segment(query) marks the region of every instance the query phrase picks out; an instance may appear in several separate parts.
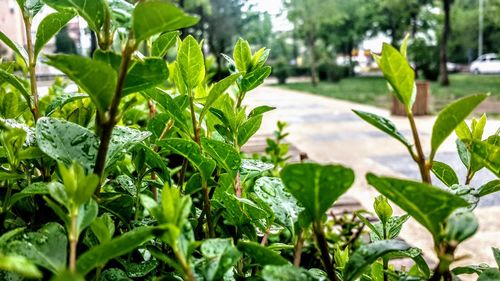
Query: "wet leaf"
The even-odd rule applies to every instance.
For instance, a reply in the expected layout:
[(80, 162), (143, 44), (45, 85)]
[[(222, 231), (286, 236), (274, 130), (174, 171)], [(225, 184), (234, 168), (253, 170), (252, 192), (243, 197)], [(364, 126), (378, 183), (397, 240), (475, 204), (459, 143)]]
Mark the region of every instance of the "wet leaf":
[(45, 17), (40, 23), (37, 30), (36, 35), (36, 39), (34, 47), (34, 53), (35, 59), (39, 54), (43, 48), (50, 40), (54, 36), (58, 33), (60, 29), (64, 27), (76, 14), (72, 11), (64, 11), (53, 13)]

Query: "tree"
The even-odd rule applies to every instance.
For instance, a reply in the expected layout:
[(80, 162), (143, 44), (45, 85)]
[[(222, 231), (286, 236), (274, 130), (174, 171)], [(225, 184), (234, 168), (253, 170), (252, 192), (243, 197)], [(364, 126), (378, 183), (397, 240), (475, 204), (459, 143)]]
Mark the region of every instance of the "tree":
[(289, 0), (285, 2), (288, 12), (288, 18), (294, 25), (298, 36), (304, 40), (309, 52), (311, 77), (311, 82), (315, 87), (318, 81), (317, 74), (317, 60), (315, 54), (316, 46), (316, 42), (318, 38), (318, 32), (323, 25), (336, 20), (335, 1), (329, 0)]
[(419, 16), (424, 6), (432, 3), (432, 0), (408, 0), (404, 1), (396, 0), (382, 0), (376, 1), (377, 7), (374, 11), (375, 15), (373, 21), (373, 30), (382, 32), (391, 38), (391, 45), (398, 45), (408, 31), (412, 35), (416, 34), (421, 24), (425, 28), (424, 22), (419, 21)]
[(56, 36), (55, 39), (55, 44), (56, 48), (55, 52), (58, 53), (77, 54), (76, 45), (74, 41), (69, 35), (67, 27), (65, 25), (59, 32)]
[(450, 23), (450, 12), (451, 8), (452, 0), (442, 0), (443, 4), (444, 20), (443, 26), (443, 30), (441, 35), (440, 50), (440, 84), (443, 86), (449, 86), (449, 81), (447, 67), (447, 54), (448, 40), (451, 28)]

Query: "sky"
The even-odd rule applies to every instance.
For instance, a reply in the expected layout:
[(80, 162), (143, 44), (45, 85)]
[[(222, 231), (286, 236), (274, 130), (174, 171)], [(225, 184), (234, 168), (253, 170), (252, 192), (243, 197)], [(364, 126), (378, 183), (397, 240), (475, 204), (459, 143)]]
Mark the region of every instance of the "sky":
[(283, 4), (282, 0), (250, 0), (247, 2), (254, 4), (254, 9), (258, 11), (264, 12), (268, 12), (272, 16), (273, 20), (273, 29), (276, 31), (287, 31), (293, 29), (293, 25), (287, 20), (286, 15), (283, 11)]

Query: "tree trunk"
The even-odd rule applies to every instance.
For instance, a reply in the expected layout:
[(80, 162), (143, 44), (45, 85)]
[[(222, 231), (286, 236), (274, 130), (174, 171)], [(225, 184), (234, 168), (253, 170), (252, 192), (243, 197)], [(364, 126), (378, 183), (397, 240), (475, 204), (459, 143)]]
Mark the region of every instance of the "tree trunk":
[(443, 0), (444, 19), (444, 23), (440, 49), (440, 84), (443, 86), (449, 86), (449, 81), (447, 67), (447, 53), (448, 39), (450, 31), (450, 12), (451, 0)]
[(318, 82), (317, 73), (317, 69), (315, 51), (315, 36), (314, 31), (310, 31), (309, 33), (308, 40), (308, 44), (310, 55), (310, 64), (311, 78), (311, 82), (313, 86), (317, 86)]

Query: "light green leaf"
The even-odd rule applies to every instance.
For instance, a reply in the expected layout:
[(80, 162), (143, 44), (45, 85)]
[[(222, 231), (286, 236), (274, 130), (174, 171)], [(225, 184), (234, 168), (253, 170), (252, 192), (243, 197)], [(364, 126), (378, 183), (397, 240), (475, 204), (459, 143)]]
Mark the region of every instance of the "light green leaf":
[(492, 248), (493, 254), (498, 267), (500, 268), (500, 249), (493, 247)]
[(165, 56), (170, 48), (174, 46), (180, 33), (179, 31), (173, 31), (162, 34), (152, 43), (152, 56), (161, 57)]
[(381, 222), (385, 225), (392, 216), (393, 212), (393, 210), (386, 198), (384, 196), (380, 195), (375, 198), (374, 205), (374, 209)]
[(64, 11), (60, 12), (53, 13), (45, 17), (40, 23), (37, 30), (36, 35), (36, 39), (34, 49), (34, 55), (36, 59), (42, 49), (52, 37), (58, 33), (60, 29), (64, 27), (76, 14), (72, 11)]
[(455, 129), (455, 132), (457, 136), (460, 140), (472, 139), (472, 135), (470, 130), (465, 121), (460, 122)]
[(44, 276), (42, 274), (38, 269), (30, 260), (22, 256), (14, 255), (6, 255), (0, 254), (0, 270), (3, 271), (13, 272), (27, 278), (40, 279)]
[(265, 113), (273, 110), (277, 108), (275, 107), (274, 107), (263, 105), (265, 106), (259, 106), (255, 108), (249, 113), (248, 118), (251, 118), (255, 116), (261, 115)]
[(235, 176), (239, 170), (241, 163), (241, 159), (239, 153), (235, 150), (233, 146), (219, 141), (206, 138), (202, 138), (201, 143), (203, 150), (207, 153), (222, 167), (229, 173), (233, 176)]
[(172, 151), (173, 153), (181, 155), (187, 159), (195, 166), (202, 176), (203, 180), (207, 181), (211, 176), (215, 168), (215, 163), (212, 159), (207, 158), (201, 154), (200, 148), (195, 142), (182, 139), (175, 138), (171, 138), (171, 139), (160, 141), (157, 144), (162, 147), (166, 148)]
[(184, 39), (180, 45), (177, 57), (177, 62), (182, 78), (186, 84), (187, 88), (191, 90), (195, 88), (204, 80), (205, 76), (205, 64), (203, 54), (200, 46), (194, 37), (190, 35)]
[(404, 180), (387, 177), (379, 177), (373, 174), (369, 173), (366, 177), (369, 184), (373, 186), (382, 194), (409, 214), (431, 232), (435, 239), (440, 235), (443, 229), (443, 225), (450, 214), (457, 208), (470, 206), (467, 202), (461, 198), (439, 188), (419, 182)]
[(22, 11), (22, 13), (30, 18), (33, 18), (42, 8), (44, 3), (40, 0), (16, 0), (18, 4)]
[(399, 141), (407, 147), (411, 147), (412, 145), (397, 129), (394, 123), (388, 119), (384, 117), (374, 114), (366, 112), (353, 110), (354, 113), (367, 122), (382, 131)]
[(113, 68), (105, 63), (76, 55), (49, 55), (47, 64), (56, 67), (64, 73), (80, 87), (86, 91), (101, 114), (107, 111), (111, 103), (112, 98), (114, 94), (117, 81), (117, 75)]
[(434, 161), (432, 163), (432, 171), (436, 177), (438, 177), (445, 185), (449, 187), (456, 184), (460, 184), (457, 176), (454, 170), (448, 165), (442, 162)]
[(76, 10), (79, 15), (84, 18), (88, 25), (90, 29), (99, 34), (100, 31), (108, 17), (110, 12), (108, 6), (107, 1), (103, 0), (94, 0), (90, 1), (84, 0), (43, 0), (47, 5), (57, 10), (62, 10), (70, 8)]
[(0, 82), (4, 81), (8, 83), (18, 90), (23, 96), (27, 102), (30, 107), (31, 104), (31, 98), (30, 93), (26, 87), (22, 80), (21, 80), (16, 76), (0, 68)]
[(65, 105), (74, 101), (79, 100), (86, 98), (88, 98), (88, 95), (84, 94), (72, 93), (68, 93), (64, 92), (61, 96), (58, 96), (50, 102), (47, 106), (45, 111), (45, 115), (48, 116), (54, 113), (58, 108), (61, 109)]
[(168, 68), (165, 61), (161, 58), (147, 58), (143, 61), (138, 61), (133, 64), (130, 68), (127, 74), (124, 85), (123, 92), (124, 95), (148, 89), (161, 84), (167, 81), (169, 74)]
[(482, 140), (482, 138), (487, 119), (486, 114), (483, 114), (479, 120), (477, 120), (474, 118), (473, 117), (471, 129), (472, 133), (472, 139), (481, 140)]
[(412, 247), (405, 242), (397, 240), (385, 240), (375, 242), (362, 246), (357, 250), (353, 253), (344, 269), (344, 280), (347, 281), (355, 280), (357, 278), (374, 262), (379, 258), (389, 253), (399, 251), (403, 251)]
[(156, 34), (164, 32), (176, 30), (194, 25), (199, 21), (198, 17), (187, 15), (180, 9), (174, 5), (169, 3), (157, 1), (149, 1), (145, 2), (140, 2), (134, 9), (132, 17), (132, 30), (134, 31), (135, 39), (139, 42), (144, 40)]
[(256, 52), (255, 53), (252, 58), (252, 67), (251, 69), (252, 71), (263, 66), (267, 60), (269, 56), (270, 52), (270, 50), (265, 48), (261, 48)]
[[(500, 143), (493, 144), (488, 141), (484, 141), (472, 140), (471, 149), (473, 159), (478, 159), (479, 163), (483, 165), (491, 171), (498, 177), (500, 177)], [(500, 141), (500, 137), (496, 137), (499, 139)]]
[(242, 79), (240, 84), (243, 92), (248, 92), (254, 89), (262, 84), (266, 78), (270, 75), (272, 70), (270, 66), (264, 66), (253, 71), (245, 74)]
[(252, 55), (249, 43), (245, 40), (241, 38), (240, 37), (235, 46), (233, 55), (235, 64), (239, 72), (244, 73), (246, 73), (249, 69), (252, 64)]
[(438, 115), (434, 124), (431, 139), (431, 153), (429, 158), (432, 161), (438, 148), (455, 129), (480, 103), (489, 96), (486, 94), (478, 94), (462, 98), (444, 108)]
[(2, 41), (6, 45), (13, 51), (22, 58), (25, 64), (28, 65), (28, 55), (26, 51), (22, 46), (17, 43), (13, 41), (5, 34), (1, 31), (0, 32), (0, 41)]
[(415, 99), (416, 93), (414, 81), (415, 73), (404, 56), (397, 50), (389, 44), (384, 43), (383, 45), (381, 58), (377, 62), (385, 78), (392, 87), (396, 96), (400, 102), (404, 104), (407, 110), (411, 109)]
[(324, 214), (343, 193), (345, 193), (354, 182), (354, 173), (351, 169), (338, 165), (322, 165), (311, 163), (303, 163), (299, 164), (291, 164), (283, 168), (280, 174), (286, 188), (297, 200), (305, 208), (304, 212), (306, 212), (312, 220), (321, 220)]
[(115, 227), (114, 222), (109, 213), (106, 213), (97, 218), (91, 223), (90, 228), (101, 244), (102, 243), (103, 243), (111, 240), (115, 232)]
[(132, 251), (144, 243), (150, 240), (154, 237), (153, 232), (154, 228), (150, 227), (138, 227), (107, 242), (101, 244), (92, 248), (83, 254), (78, 258), (76, 266), (78, 272), (85, 275), (86, 274), (96, 267), (105, 265), (110, 260), (128, 253)]
[(289, 264), (289, 261), (284, 258), (278, 253), (272, 250), (260, 245), (261, 244), (251, 241), (246, 241), (240, 240), (237, 245), (238, 249), (242, 252), (249, 256), (253, 259), (253, 262), (263, 266), (266, 265), (284, 265)]

